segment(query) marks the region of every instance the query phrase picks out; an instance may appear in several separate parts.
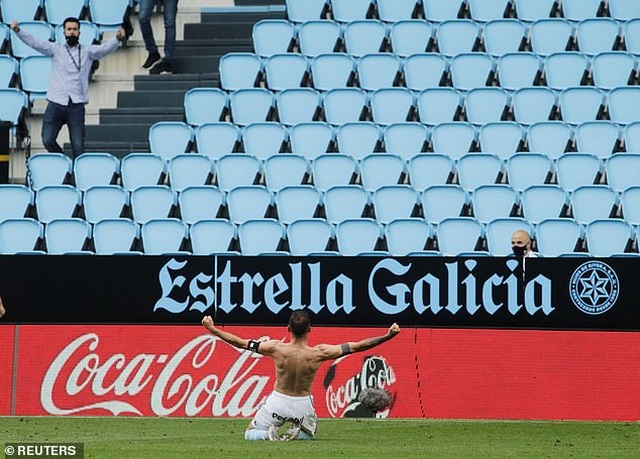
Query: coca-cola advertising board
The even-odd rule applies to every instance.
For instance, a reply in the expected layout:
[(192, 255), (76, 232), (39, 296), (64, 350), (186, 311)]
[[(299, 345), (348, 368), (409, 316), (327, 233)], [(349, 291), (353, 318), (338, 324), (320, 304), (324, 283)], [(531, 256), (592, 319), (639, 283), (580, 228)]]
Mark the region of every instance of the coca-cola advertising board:
[[(312, 389), (319, 417), (342, 417), (355, 416), (496, 419), (558, 419), (636, 421), (640, 418), (640, 334), (619, 332), (569, 332), (509, 330), (431, 329), (405, 327), (397, 338), (364, 353), (357, 353), (323, 364)], [(269, 358), (234, 348), (208, 334), (199, 326), (108, 326), (82, 325), (48, 327), (19, 325), (15, 394), (12, 410), (15, 415), (80, 415), (252, 417), (260, 402), (274, 387), (274, 370)], [(322, 342), (341, 343), (383, 333), (382, 328), (312, 327), (310, 345)], [(393, 403), (389, 409), (378, 413), (368, 412), (356, 400), (363, 389), (381, 387), (391, 392)], [(288, 339), (285, 327), (251, 327), (229, 326), (226, 330), (246, 338), (261, 339)], [(0, 327), (1, 343), (7, 342), (7, 327)]]
[(15, 326), (0, 324), (0, 416), (11, 414), (10, 409), (11, 404), (13, 367), (14, 357)]

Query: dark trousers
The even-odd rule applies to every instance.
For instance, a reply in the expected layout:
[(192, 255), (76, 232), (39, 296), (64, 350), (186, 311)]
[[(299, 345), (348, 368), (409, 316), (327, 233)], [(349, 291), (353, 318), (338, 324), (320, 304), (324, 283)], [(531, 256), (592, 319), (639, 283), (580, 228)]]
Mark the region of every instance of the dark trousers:
[(70, 103), (66, 106), (58, 104), (53, 102), (49, 102), (45, 111), (42, 128), (42, 140), (45, 148), (50, 152), (58, 152), (62, 154), (63, 150), (57, 142), (57, 138), (63, 125), (67, 125), (72, 146), (72, 157), (75, 158), (84, 152), (85, 120), (85, 104), (81, 103)]

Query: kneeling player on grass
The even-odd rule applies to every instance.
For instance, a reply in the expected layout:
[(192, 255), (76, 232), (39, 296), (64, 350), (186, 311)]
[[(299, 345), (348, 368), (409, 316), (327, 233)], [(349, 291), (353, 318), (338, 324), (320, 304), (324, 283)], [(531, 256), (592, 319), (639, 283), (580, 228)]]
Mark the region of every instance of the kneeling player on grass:
[[(276, 373), (275, 389), (261, 406), (245, 432), (245, 440), (276, 440), (311, 439), (315, 437), (317, 428), (317, 416), (314, 409), (311, 388), (318, 369), (324, 361), (335, 359), (350, 353), (368, 350), (395, 337), (400, 331), (400, 327), (394, 323), (385, 335), (369, 338), (356, 342), (347, 342), (339, 345), (321, 344), (312, 347), (308, 345), (307, 340), (310, 329), (310, 320), (306, 311), (294, 311), (290, 318), (288, 328), (291, 334), (291, 342), (287, 343), (277, 340), (272, 340), (261, 342), (241, 338), (217, 328), (209, 315), (203, 318), (202, 325), (215, 336), (236, 347), (245, 349), (274, 358)], [(291, 428), (281, 435), (280, 429), (286, 423), (291, 423)]]

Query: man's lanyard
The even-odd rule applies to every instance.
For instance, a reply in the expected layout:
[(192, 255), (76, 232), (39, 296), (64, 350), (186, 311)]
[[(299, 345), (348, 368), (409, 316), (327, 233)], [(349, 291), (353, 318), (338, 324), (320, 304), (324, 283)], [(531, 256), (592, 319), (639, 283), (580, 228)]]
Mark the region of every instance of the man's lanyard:
[(65, 48), (74, 65), (78, 71), (79, 73), (81, 69), (81, 44), (78, 44), (78, 61), (77, 63), (71, 52), (68, 46), (65, 46)]

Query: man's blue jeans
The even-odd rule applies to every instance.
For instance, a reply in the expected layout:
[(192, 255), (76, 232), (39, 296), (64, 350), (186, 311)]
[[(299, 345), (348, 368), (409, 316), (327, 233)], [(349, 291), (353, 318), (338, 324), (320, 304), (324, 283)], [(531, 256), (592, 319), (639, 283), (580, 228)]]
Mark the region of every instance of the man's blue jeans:
[(44, 147), (50, 152), (56, 152), (63, 153), (63, 150), (57, 142), (57, 138), (63, 125), (66, 124), (68, 128), (70, 140), (72, 147), (73, 158), (75, 158), (84, 152), (85, 120), (85, 104), (81, 103), (70, 103), (66, 106), (49, 101), (46, 109), (44, 115), (42, 127), (42, 139)]
[(158, 49), (155, 41), (151, 24), (151, 17), (155, 6), (157, 2), (162, 1), (164, 5), (164, 25), (165, 29), (164, 56), (164, 60), (170, 62), (172, 61), (175, 46), (176, 36), (176, 20), (178, 4), (178, 0), (139, 0), (139, 23), (146, 49), (150, 53), (157, 53)]

